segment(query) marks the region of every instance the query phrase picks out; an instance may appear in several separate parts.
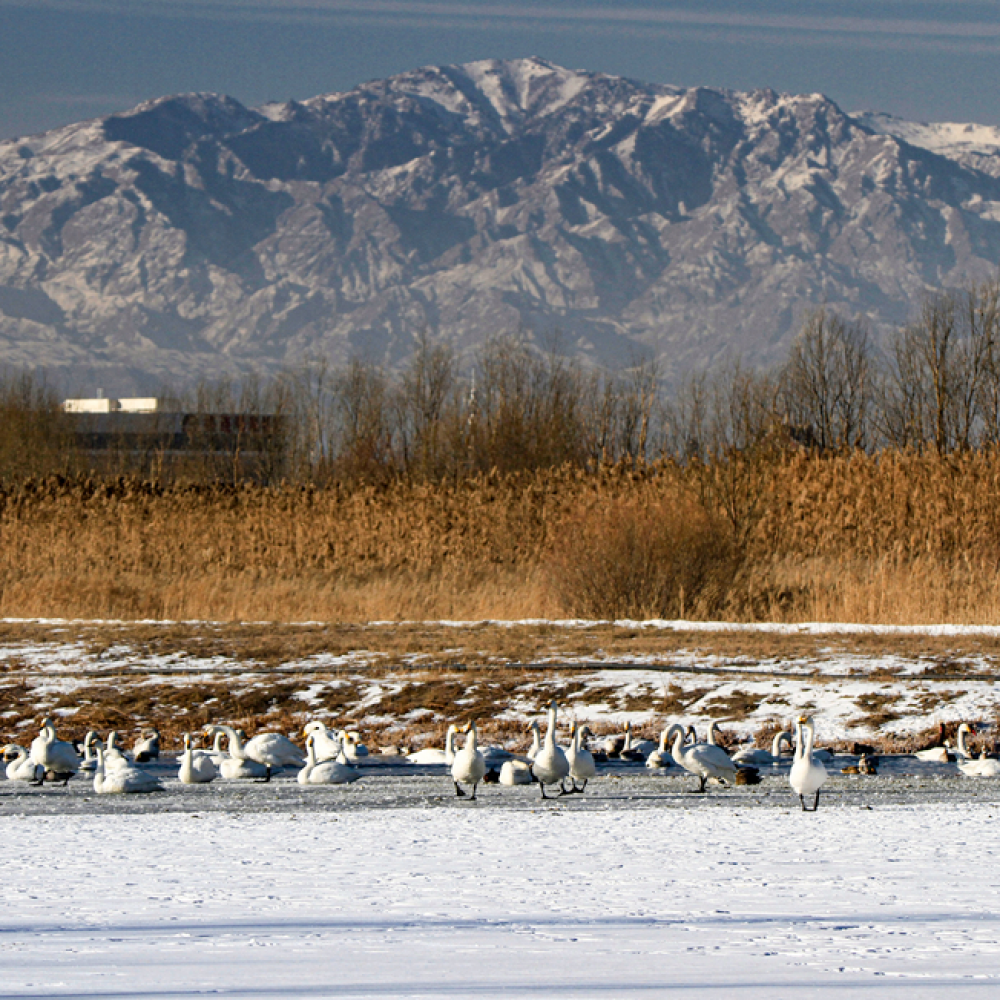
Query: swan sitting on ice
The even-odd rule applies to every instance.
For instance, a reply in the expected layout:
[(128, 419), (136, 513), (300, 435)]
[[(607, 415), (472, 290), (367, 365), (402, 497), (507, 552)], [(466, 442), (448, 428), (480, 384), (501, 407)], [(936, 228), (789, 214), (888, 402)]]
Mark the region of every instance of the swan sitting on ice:
[(779, 763), (782, 757), (782, 744), (787, 745), (790, 751), (792, 747), (792, 734), (788, 731), (781, 731), (774, 736), (770, 751), (754, 747), (741, 750), (733, 755), (732, 760), (738, 764), (756, 766)]
[(307, 760), (305, 766), (298, 772), (297, 779), (298, 783), (304, 785), (339, 784), (346, 784), (356, 781), (361, 777), (361, 773), (355, 768), (341, 761), (340, 759), (317, 761), (315, 746), (317, 739), (317, 733), (310, 733), (306, 741)]
[(673, 766), (675, 761), (667, 748), (678, 732), (683, 737), (685, 732), (683, 727), (677, 724), (673, 724), (662, 732), (657, 749), (650, 753), (646, 761), (646, 766), (650, 768), (664, 768)]
[(144, 793), (164, 790), (155, 776), (126, 764), (106, 774), (104, 764), (104, 749), (98, 744), (97, 749), (98, 762), (93, 781), (94, 789), (98, 794)]
[(307, 741), (310, 735), (314, 737), (313, 746), (317, 761), (335, 760), (341, 749), (341, 744), (335, 733), (331, 732), (321, 721), (311, 721), (303, 728), (303, 734)]
[(957, 766), (962, 773), (971, 777), (1000, 777), (1000, 760), (989, 758), (984, 750), (978, 759), (972, 759), (960, 761)]
[(696, 792), (704, 793), (707, 780), (711, 778), (724, 784), (733, 784), (736, 778), (737, 766), (720, 747), (707, 743), (697, 743), (685, 746), (683, 732), (678, 731), (675, 736), (671, 754), (676, 763), (689, 772), (699, 777), (700, 785)]
[(44, 768), (32, 759), (25, 748), (14, 744), (8, 744), (3, 747), (4, 756), (14, 755), (6, 766), (5, 771), (7, 779), (13, 781), (24, 781), (36, 785), (42, 785), (44, 778)]
[(486, 773), (486, 764), (484, 756), (478, 748), (476, 722), (472, 721), (466, 726), (468, 734), (464, 747), (456, 753), (454, 761), (451, 767), (451, 775), (454, 782), (457, 796), (463, 797), (465, 793), (460, 784), (472, 784), (473, 789), (470, 801), (475, 801), (477, 786), (483, 779)]
[(42, 723), (40, 733), (32, 742), (30, 750), (30, 757), (36, 764), (41, 766), (47, 775), (52, 774), (57, 779), (64, 779), (64, 784), (68, 784), (69, 778), (76, 773), (79, 767), (79, 759), (75, 748), (71, 743), (57, 739), (54, 725), (50, 718), (45, 718)]
[(545, 784), (561, 784), (569, 774), (570, 766), (565, 753), (555, 742), (555, 733), (557, 717), (557, 703), (553, 699), (548, 710), (548, 725), (543, 743), (531, 765), (532, 773), (539, 783), (543, 800), (548, 798), (545, 792)]
[(133, 760), (137, 763), (145, 763), (151, 760), (158, 759), (160, 754), (160, 733), (155, 729), (151, 729), (135, 741), (133, 748)]
[(534, 781), (531, 771), (531, 765), (522, 761), (514, 759), (503, 763), (499, 771), (498, 783), (506, 786), (525, 785), (530, 784)]
[(97, 759), (96, 755), (93, 751), (94, 746), (99, 742), (98, 734), (94, 731), (88, 731), (85, 738), (83, 746), (84, 752), (84, 759), (79, 765), (79, 770), (92, 774), (96, 769), (97, 763)]
[(446, 735), (444, 749), (429, 747), (408, 755), (407, 759), (412, 763), (420, 765), (446, 765), (450, 767), (454, 760), (455, 754), (455, 738), (459, 728), (453, 724), (448, 727)]
[[(569, 765), (569, 775), (572, 785), (566, 794), (583, 793), (590, 778), (594, 777), (596, 773), (595, 761), (591, 752), (583, 743), (584, 737), (590, 735), (589, 727), (584, 726), (580, 727), (575, 721), (572, 727), (570, 748), (565, 752)], [(582, 781), (581, 787), (577, 787), (577, 780)]]
[(210, 753), (194, 749), (191, 744), (192, 735), (185, 733), (183, 737), (184, 751), (181, 757), (178, 778), (183, 784), (197, 784), (210, 782), (218, 776), (219, 769)]
[(789, 781), (793, 790), (797, 793), (803, 810), (808, 811), (804, 796), (815, 793), (814, 805), (811, 811), (815, 812), (818, 808), (820, 789), (829, 776), (822, 763), (813, 754), (815, 726), (812, 717), (802, 717), (796, 722), (796, 753), (789, 776)]
[(214, 733), (220, 730), (228, 737), (228, 755), (218, 764), (220, 776), (226, 780), (262, 780), (266, 782), (270, 780), (271, 770), (270, 766), (246, 757), (243, 742), (239, 735), (231, 726), (209, 726), (209, 730)]
[(127, 758), (122, 752), (119, 745), (120, 736), (116, 731), (111, 731), (108, 736), (107, 744), (103, 747), (104, 753), (104, 766), (106, 774), (121, 767), (126, 767), (131, 766)]

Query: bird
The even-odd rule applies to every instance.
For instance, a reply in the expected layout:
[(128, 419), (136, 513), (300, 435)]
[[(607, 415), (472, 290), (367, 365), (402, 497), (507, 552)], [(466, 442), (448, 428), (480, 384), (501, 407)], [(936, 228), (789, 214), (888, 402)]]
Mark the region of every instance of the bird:
[(513, 759), (503, 763), (500, 769), (498, 783), (506, 786), (523, 785), (531, 784), (535, 780), (531, 772), (531, 765), (523, 761)]
[(51, 773), (54, 780), (62, 780), (67, 785), (69, 780), (79, 769), (79, 759), (75, 749), (71, 743), (58, 739), (51, 719), (45, 718), (42, 722), (39, 736), (32, 741), (30, 752), (31, 759), (43, 768), (47, 778)]
[(44, 778), (44, 768), (33, 760), (25, 748), (14, 744), (8, 744), (3, 747), (4, 759), (11, 758), (6, 765), (5, 772), (7, 779), (13, 781), (24, 781), (36, 785), (42, 785)]
[[(817, 811), (821, 787), (829, 777), (824, 765), (813, 756), (815, 725), (812, 717), (801, 716), (796, 723), (796, 751), (789, 777), (790, 786), (798, 794), (803, 811)], [(812, 810), (807, 809), (804, 796), (814, 793), (815, 797)]]
[(115, 731), (111, 731), (108, 736), (107, 744), (103, 747), (104, 751), (104, 765), (106, 774), (120, 767), (130, 766), (128, 759), (121, 751), (119, 744), (119, 734)]
[(696, 791), (703, 794), (707, 780), (711, 778), (724, 784), (730, 784), (735, 782), (737, 767), (721, 747), (706, 743), (684, 744), (685, 733), (678, 726), (671, 754), (676, 763), (689, 772), (699, 777), (701, 786)]
[(299, 784), (308, 785), (333, 784), (347, 784), (356, 781), (361, 777), (361, 773), (355, 768), (337, 759), (332, 760), (328, 759), (317, 762), (315, 747), (317, 739), (317, 732), (311, 732), (306, 738), (306, 749), (307, 757), (305, 765), (298, 773), (297, 780)]
[(750, 786), (760, 784), (762, 779), (761, 779), (758, 768), (751, 766), (741, 766), (737, 768), (735, 779), (735, 785)]
[(158, 778), (127, 764), (118, 767), (110, 772), (105, 773), (104, 749), (99, 743), (96, 748), (98, 761), (93, 780), (94, 789), (98, 794), (119, 793), (144, 793), (164, 790)]
[(158, 759), (160, 754), (160, 734), (155, 728), (142, 735), (133, 745), (133, 760), (137, 763), (146, 763), (151, 760)]
[(219, 729), (214, 733), (214, 739), (212, 749), (203, 751), (212, 758), (218, 768), (224, 759), (228, 758), (228, 753), (223, 749), (222, 744), (223, 740), (226, 739), (226, 734), (223, 730)]
[(928, 762), (945, 762), (954, 761), (955, 757), (949, 748), (945, 736), (945, 722), (938, 722), (938, 733), (935, 741), (913, 752), (913, 756), (920, 760)]
[(781, 750), (782, 744), (787, 744), (791, 750), (791, 733), (783, 730), (775, 735), (772, 741), (771, 750), (760, 748), (752, 747), (741, 750), (734, 754), (732, 760), (738, 764), (755, 766), (778, 763), (782, 757)]
[(650, 768), (666, 768), (674, 765), (674, 760), (667, 748), (678, 730), (683, 737), (684, 731), (682, 726), (675, 724), (663, 730), (657, 748), (648, 755), (645, 765)]
[(191, 734), (185, 732), (183, 736), (184, 750), (180, 760), (178, 778), (182, 784), (195, 784), (208, 783), (218, 777), (219, 769), (211, 753), (193, 748)]
[(979, 758), (960, 761), (957, 767), (966, 775), (972, 777), (1000, 777), (1000, 760), (988, 757), (984, 750)]
[(83, 744), (84, 758), (79, 765), (79, 770), (92, 774), (97, 765), (97, 758), (93, 751), (93, 747), (99, 742), (99, 737), (95, 731), (88, 731)]
[(533, 761), (537, 755), (541, 748), (541, 736), (539, 724), (535, 719), (529, 724), (529, 729), (532, 734), (532, 745), (525, 754), (529, 761)]
[(451, 768), (451, 774), (455, 787), (457, 796), (464, 797), (465, 793), (460, 785), (469, 784), (473, 785), (470, 801), (475, 801), (478, 784), (482, 781), (487, 769), (484, 757), (477, 744), (477, 730), (475, 721), (471, 721), (465, 729), (468, 734), (464, 747), (456, 753)]
[(548, 798), (545, 792), (545, 784), (560, 784), (568, 776), (570, 768), (566, 754), (555, 742), (555, 734), (557, 715), (557, 703), (553, 699), (548, 710), (548, 725), (544, 740), (531, 765), (532, 773), (539, 783), (543, 800)]
[(713, 721), (710, 723), (707, 741), (709, 745), (717, 746), (721, 749), (726, 750), (722, 732), (718, 722)]
[(248, 740), (243, 747), (243, 755), (247, 758), (268, 766), (273, 769), (289, 766), (300, 768), (305, 764), (305, 758), (300, 748), (284, 735), (277, 733), (261, 733)]
[(341, 744), (338, 738), (320, 721), (311, 721), (303, 728), (303, 734), (307, 741), (311, 734), (314, 738), (314, 751), (317, 761), (321, 762), (325, 760), (335, 760), (341, 749)]
[(208, 730), (214, 733), (221, 729), (228, 738), (228, 754), (218, 765), (220, 776), (226, 780), (261, 780), (268, 783), (271, 775), (271, 766), (246, 757), (242, 740), (238, 733), (230, 726), (208, 726)]
[[(568, 791), (562, 788), (562, 794), (583, 793), (590, 778), (594, 777), (596, 773), (596, 768), (593, 756), (582, 740), (591, 733), (587, 726), (579, 726), (575, 721), (572, 726), (570, 747), (565, 753), (569, 766), (569, 776), (572, 784)], [(577, 780), (582, 781), (581, 787), (577, 787)]]
[(967, 737), (974, 731), (967, 723), (963, 723), (958, 727), (956, 739), (957, 746), (956, 751), (956, 756), (964, 760), (971, 760), (973, 756), (967, 745)]
[(645, 761), (649, 754), (656, 750), (657, 746), (655, 741), (644, 739), (633, 740), (630, 721), (626, 721), (624, 743), (619, 752), (620, 759), (636, 762)]
[(446, 735), (444, 749), (429, 747), (408, 755), (407, 759), (416, 765), (434, 765), (443, 764), (450, 767), (454, 759), (455, 753), (454, 741), (458, 730), (457, 726), (453, 724), (448, 727)]
[(356, 731), (351, 731), (341, 730), (337, 733), (341, 741), (342, 745), (350, 739), (351, 745), (350, 756), (356, 761), (361, 758), (369, 756), (369, 752), (367, 748), (360, 740), (360, 734)]

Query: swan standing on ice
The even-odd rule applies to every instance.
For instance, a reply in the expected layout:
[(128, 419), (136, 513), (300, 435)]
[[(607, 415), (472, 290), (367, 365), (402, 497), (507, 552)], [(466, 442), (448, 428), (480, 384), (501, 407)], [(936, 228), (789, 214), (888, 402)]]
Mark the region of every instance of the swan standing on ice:
[(5, 768), (5, 773), (8, 780), (29, 782), (34, 785), (41, 785), (44, 779), (45, 769), (31, 758), (25, 748), (18, 745), (10, 744), (3, 747), (3, 756), (14, 755)]
[(45, 718), (42, 723), (39, 737), (32, 741), (30, 752), (31, 759), (43, 768), (45, 773), (54, 775), (56, 780), (62, 779), (66, 785), (79, 768), (79, 759), (75, 748), (71, 743), (57, 739), (54, 725), (50, 718)]
[(155, 776), (128, 765), (121, 766), (107, 774), (105, 772), (103, 747), (98, 743), (97, 748), (98, 762), (93, 781), (95, 791), (99, 794), (143, 793), (163, 790), (159, 781)]
[(545, 792), (545, 785), (561, 784), (569, 774), (569, 762), (563, 750), (555, 742), (555, 734), (557, 715), (557, 703), (553, 699), (548, 710), (548, 725), (545, 737), (540, 749), (534, 759), (530, 769), (540, 785), (542, 799), (548, 798)]
[(358, 780), (361, 776), (360, 771), (338, 759), (317, 761), (315, 748), (317, 733), (310, 733), (306, 741), (307, 760), (305, 766), (298, 772), (297, 779), (299, 784), (307, 785), (334, 784), (346, 784)]
[(274, 733), (263, 733), (255, 736), (243, 745), (243, 756), (273, 769), (289, 766), (300, 768), (305, 764), (304, 755), (297, 745), (282, 734)]
[(699, 777), (700, 785), (696, 792), (704, 793), (707, 780), (711, 778), (725, 784), (733, 784), (736, 778), (737, 766), (720, 747), (707, 743), (701, 743), (685, 746), (683, 731), (678, 731), (675, 736), (671, 754), (676, 763), (689, 772)]
[(459, 728), (453, 724), (448, 726), (445, 742), (445, 748), (442, 750), (438, 748), (426, 748), (408, 755), (407, 759), (412, 763), (420, 765), (434, 765), (443, 764), (450, 767), (455, 757), (455, 738)]
[(677, 724), (673, 724), (662, 732), (657, 749), (650, 753), (646, 761), (646, 766), (650, 768), (666, 768), (674, 765), (675, 761), (667, 748), (678, 732), (683, 738), (685, 732), (683, 727)]
[[(571, 743), (566, 755), (569, 765), (569, 775), (572, 785), (566, 794), (583, 793), (590, 778), (594, 777), (596, 773), (596, 766), (592, 753), (582, 742), (585, 736), (590, 735), (590, 729), (585, 726), (580, 727), (574, 721), (571, 733)], [(583, 781), (581, 787), (577, 787), (577, 780)]]
[(181, 757), (178, 777), (181, 783), (188, 784), (209, 783), (219, 775), (219, 769), (210, 753), (194, 749), (191, 744), (192, 736), (186, 732), (183, 737), (184, 751)]
[(486, 773), (486, 764), (484, 755), (478, 750), (476, 722), (472, 720), (467, 727), (468, 735), (464, 747), (456, 753), (454, 761), (451, 767), (451, 773), (455, 786), (457, 796), (464, 797), (465, 793), (460, 784), (472, 784), (473, 789), (470, 801), (475, 801), (477, 786), (483, 779)]
[[(820, 789), (829, 776), (822, 763), (813, 756), (815, 725), (812, 717), (799, 717), (796, 726), (796, 751), (789, 777), (790, 786), (798, 794), (803, 811), (814, 811), (818, 809)], [(814, 793), (815, 797), (812, 810), (806, 809), (805, 796)]]

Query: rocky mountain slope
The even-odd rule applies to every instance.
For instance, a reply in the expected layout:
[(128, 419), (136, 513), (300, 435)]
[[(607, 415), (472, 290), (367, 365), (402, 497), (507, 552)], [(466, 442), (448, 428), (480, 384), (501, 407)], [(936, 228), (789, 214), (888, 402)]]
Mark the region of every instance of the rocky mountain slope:
[(652, 354), (669, 374), (710, 363), (733, 349), (755, 364), (779, 360), (805, 311), (816, 304), (844, 305), (882, 330), (911, 316), (926, 289), (992, 274), (1000, 262), (1000, 134), (994, 129), (949, 125), (919, 126), (882, 115), (849, 116), (823, 96), (678, 88), (565, 69), (535, 58), (427, 68), (307, 101), (248, 109), (231, 98), (208, 94), (165, 97), (123, 113), (0, 145), (0, 364), (41, 366), (82, 392), (100, 384), (118, 393), (222, 373), (292, 367), (310, 358), (361, 355), (393, 366), (406, 359), (420, 330), (469, 351), (495, 333), (520, 333), (610, 367)]

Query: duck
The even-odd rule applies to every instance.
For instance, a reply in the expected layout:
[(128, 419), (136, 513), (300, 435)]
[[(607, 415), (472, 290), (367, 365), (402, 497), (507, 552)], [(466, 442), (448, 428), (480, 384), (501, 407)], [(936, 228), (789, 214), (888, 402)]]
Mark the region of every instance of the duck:
[(557, 717), (557, 703), (553, 699), (548, 710), (548, 724), (544, 740), (532, 763), (532, 774), (539, 781), (542, 799), (547, 799), (544, 786), (556, 784), (562, 785), (563, 780), (569, 775), (570, 765), (565, 753), (555, 742), (555, 733)]
[(753, 766), (741, 766), (737, 768), (735, 779), (735, 784), (739, 786), (750, 786), (760, 784), (762, 780), (758, 768)]
[(93, 784), (95, 792), (99, 794), (145, 793), (163, 790), (159, 779), (148, 773), (126, 764), (106, 773), (105, 768), (104, 749), (99, 743), (96, 748), (98, 763), (94, 773)]
[(5, 759), (11, 757), (5, 768), (5, 773), (8, 780), (28, 782), (33, 785), (43, 785), (45, 769), (35, 762), (24, 747), (13, 744), (8, 744), (3, 747), (3, 752)]
[(473, 719), (464, 729), (468, 733), (464, 747), (456, 753), (451, 768), (451, 775), (454, 783), (457, 797), (465, 797), (461, 784), (472, 784), (472, 792), (470, 801), (475, 801), (478, 784), (482, 781), (487, 769), (484, 756), (478, 748), (478, 740), (476, 723)]
[(136, 740), (133, 746), (133, 760), (137, 763), (146, 763), (160, 757), (160, 733), (154, 728), (142, 734), (140, 738)]
[(218, 777), (219, 769), (212, 755), (206, 751), (196, 750), (192, 747), (192, 735), (186, 732), (183, 736), (184, 750), (180, 759), (180, 764), (178, 774), (179, 781), (184, 784), (197, 784), (208, 783)]
[[(579, 726), (575, 721), (572, 726), (570, 747), (565, 753), (569, 766), (569, 777), (571, 781), (571, 788), (567, 791), (563, 788), (565, 794), (583, 793), (589, 780), (596, 775), (596, 768), (593, 756), (584, 743), (585, 738), (591, 734), (587, 726)], [(582, 781), (582, 785), (578, 789), (576, 781)]]
[[(828, 778), (828, 773), (822, 763), (815, 758), (813, 751), (815, 724), (812, 717), (801, 716), (796, 723), (796, 751), (792, 767), (789, 773), (789, 782), (793, 790), (798, 794), (803, 811), (817, 811), (821, 787)], [(813, 809), (809, 810), (806, 805), (805, 796), (815, 793)]]
[(513, 759), (503, 763), (499, 772), (498, 783), (506, 786), (525, 785), (530, 784), (535, 780), (531, 772), (531, 765), (521, 760)]
[(773, 738), (770, 751), (764, 748), (750, 747), (739, 751), (732, 756), (733, 761), (739, 764), (757, 766), (780, 763), (782, 755), (782, 744), (786, 745), (792, 751), (792, 733), (786, 730), (777, 733)]
[(960, 771), (967, 776), (974, 777), (1000, 777), (1000, 760), (988, 757), (984, 750), (978, 759), (961, 760), (957, 765)]
[(218, 764), (219, 774), (224, 780), (261, 780), (266, 783), (270, 780), (271, 772), (271, 766), (245, 756), (245, 751), (241, 736), (230, 726), (211, 726), (210, 729), (213, 733), (221, 729), (228, 738), (228, 755)]
[(311, 721), (303, 728), (303, 735), (307, 742), (310, 735), (314, 736), (314, 751), (317, 761), (335, 760), (341, 749), (341, 744), (336, 735), (332, 732), (320, 721)]
[(697, 743), (685, 746), (683, 730), (678, 727), (671, 752), (675, 762), (689, 772), (699, 777), (700, 785), (696, 792), (704, 793), (707, 780), (711, 778), (723, 784), (731, 784), (735, 782), (737, 766), (720, 747), (707, 743)]
[(32, 741), (29, 755), (32, 760), (43, 768), (47, 777), (51, 773), (54, 780), (62, 780), (67, 785), (70, 778), (77, 773), (79, 766), (79, 759), (73, 744), (58, 739), (52, 719), (46, 718), (42, 722), (39, 736)]
[(414, 764), (423, 765), (446, 765), (450, 767), (454, 760), (455, 754), (455, 739), (459, 728), (453, 724), (448, 727), (445, 739), (445, 745), (444, 749), (429, 747), (408, 755), (407, 759)]
[(663, 730), (657, 749), (650, 753), (646, 761), (646, 766), (650, 768), (664, 768), (674, 766), (675, 761), (667, 748), (678, 731), (684, 736), (684, 728), (676, 723)]
[(338, 759), (317, 761), (316, 751), (317, 733), (311, 732), (306, 739), (306, 763), (298, 773), (297, 778), (298, 783), (304, 785), (339, 784), (348, 784), (360, 779), (361, 773), (355, 768)]

